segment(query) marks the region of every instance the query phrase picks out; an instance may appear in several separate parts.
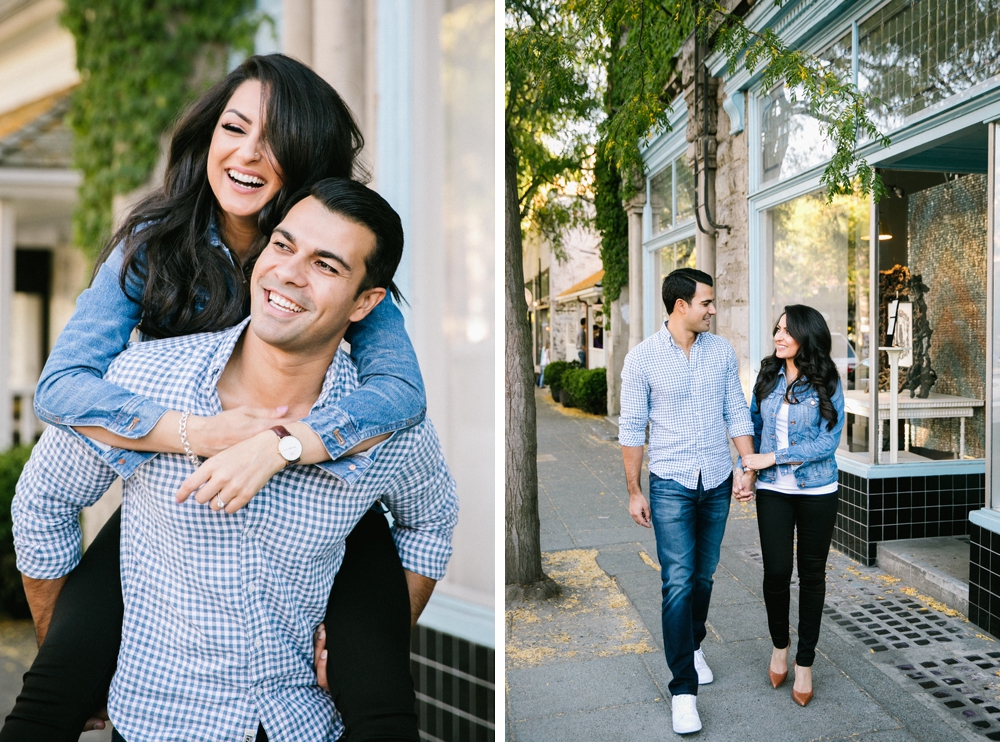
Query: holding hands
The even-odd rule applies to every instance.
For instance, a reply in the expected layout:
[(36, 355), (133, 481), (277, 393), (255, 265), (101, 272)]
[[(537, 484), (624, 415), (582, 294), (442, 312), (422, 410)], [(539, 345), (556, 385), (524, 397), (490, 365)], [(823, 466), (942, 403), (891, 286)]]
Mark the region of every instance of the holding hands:
[(755, 472), (749, 469), (745, 471), (735, 468), (733, 476), (733, 496), (738, 502), (743, 503), (748, 502), (753, 499), (756, 476)]

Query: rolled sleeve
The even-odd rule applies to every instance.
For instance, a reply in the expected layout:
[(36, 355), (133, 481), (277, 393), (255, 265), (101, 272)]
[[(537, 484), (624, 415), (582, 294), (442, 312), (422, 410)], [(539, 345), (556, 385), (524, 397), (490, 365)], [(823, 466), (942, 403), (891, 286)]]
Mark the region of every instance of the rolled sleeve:
[[(434, 580), (443, 579), (452, 551), (452, 537), (458, 514), (458, 502), (455, 483), (445, 462), (438, 438), (430, 422), (426, 420), (413, 432), (420, 437), (415, 443), (402, 472), (394, 480), (389, 490), (381, 499), (389, 508), (394, 520), (393, 535), (404, 568)], [(392, 447), (387, 447), (384, 455), (389, 453)]]
[(739, 365), (735, 352), (730, 348), (727, 354), (727, 365), (726, 394), (724, 412), (724, 418), (731, 438), (754, 435), (754, 427), (746, 400), (743, 393), (739, 375)]
[(628, 447), (640, 447), (646, 444), (646, 429), (649, 417), (650, 401), (650, 388), (649, 381), (632, 352), (625, 357), (622, 373), (621, 394), (621, 410), (619, 420), (619, 444)]
[(11, 508), (17, 565), (22, 574), (35, 579), (56, 579), (69, 573), (78, 564), (81, 554), (81, 534), (79, 515), (82, 508), (94, 504), (114, 482), (116, 474), (83, 443), (68, 433), (57, 428), (47, 428), (20, 476)]

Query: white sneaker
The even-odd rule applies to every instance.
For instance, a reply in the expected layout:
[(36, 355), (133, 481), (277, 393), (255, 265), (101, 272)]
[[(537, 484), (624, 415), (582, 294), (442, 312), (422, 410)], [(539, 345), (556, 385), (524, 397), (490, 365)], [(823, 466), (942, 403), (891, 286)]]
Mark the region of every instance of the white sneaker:
[(699, 685), (704, 685), (712, 683), (714, 679), (712, 671), (708, 665), (703, 650), (699, 648), (694, 653), (694, 664), (697, 672)]
[(672, 715), (673, 731), (678, 734), (687, 734), (700, 731), (703, 727), (697, 709), (697, 696), (689, 694), (681, 694), (672, 697)]

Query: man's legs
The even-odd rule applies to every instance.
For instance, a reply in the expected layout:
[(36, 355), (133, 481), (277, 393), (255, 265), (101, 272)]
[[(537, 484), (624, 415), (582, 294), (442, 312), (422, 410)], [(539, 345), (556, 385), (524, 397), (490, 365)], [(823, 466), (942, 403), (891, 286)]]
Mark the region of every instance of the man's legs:
[(668, 686), (672, 695), (697, 694), (699, 684), (692, 654), (706, 635), (705, 626), (713, 581), (712, 576), (718, 563), (722, 538), (729, 507), (730, 482), (706, 492), (699, 481), (697, 489), (690, 490), (673, 481), (650, 474), (650, 507), (661, 569), (662, 589), (662, 623), (665, 653), (673, 678)]
[(694, 575), (692, 605), (693, 638), (695, 649), (699, 648), (707, 633), (706, 623), (714, 580), (714, 576), (720, 557), (721, 547), (730, 508), (732, 488), (732, 475), (720, 485), (710, 490), (704, 490), (699, 480), (699, 497), (697, 513), (696, 540), (697, 557)]

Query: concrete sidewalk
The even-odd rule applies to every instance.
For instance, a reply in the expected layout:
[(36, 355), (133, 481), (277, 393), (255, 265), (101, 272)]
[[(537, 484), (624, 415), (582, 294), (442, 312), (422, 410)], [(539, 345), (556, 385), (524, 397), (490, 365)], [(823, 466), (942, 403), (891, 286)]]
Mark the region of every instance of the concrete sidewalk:
[[(715, 582), (708, 638), (703, 646), (716, 681), (701, 689), (698, 702), (704, 730), (692, 737), (705, 740), (859, 740), (875, 742), (1000, 739), (1000, 648), (992, 637), (982, 635), (958, 613), (877, 569), (862, 567), (834, 551), (829, 562), (827, 607), (814, 670), (815, 698), (807, 708), (796, 707), (790, 697), (791, 677), (780, 690), (772, 689), (765, 674), (771, 649), (761, 591), (762, 574), (754, 506), (733, 503)], [(517, 607), (506, 614), (507, 669), (506, 686), (507, 739), (522, 742), (570, 739), (623, 741), (673, 738), (667, 683), (671, 677), (663, 656), (660, 622), (660, 584), (653, 533), (634, 524), (627, 513), (627, 496), (615, 428), (604, 419), (554, 405), (547, 391), (538, 393), (538, 463), (543, 556), (547, 573), (565, 588), (561, 598)]]

